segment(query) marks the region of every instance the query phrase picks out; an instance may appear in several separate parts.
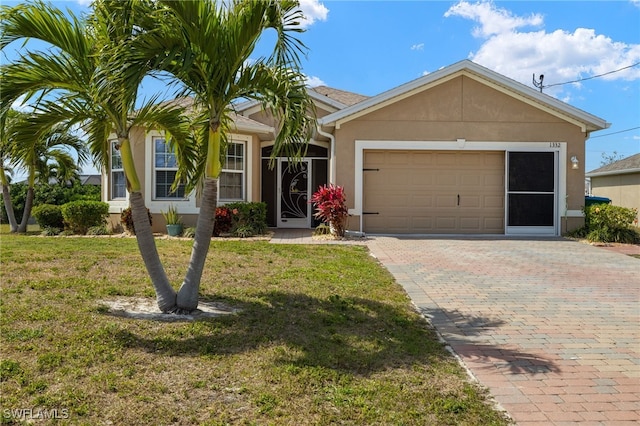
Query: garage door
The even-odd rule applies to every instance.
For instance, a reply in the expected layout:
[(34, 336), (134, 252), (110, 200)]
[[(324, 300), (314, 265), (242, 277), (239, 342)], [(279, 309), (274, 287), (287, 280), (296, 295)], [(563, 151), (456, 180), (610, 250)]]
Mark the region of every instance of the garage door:
[(477, 234), (504, 233), (504, 193), (504, 152), (482, 151), (477, 152), (368, 150), (364, 152), (363, 191), (363, 219), (364, 231), (369, 233), (414, 234)]

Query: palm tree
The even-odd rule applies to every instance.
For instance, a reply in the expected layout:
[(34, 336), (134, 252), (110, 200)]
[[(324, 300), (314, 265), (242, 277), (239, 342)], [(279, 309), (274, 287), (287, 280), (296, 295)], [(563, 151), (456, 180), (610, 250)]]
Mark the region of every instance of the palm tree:
[(11, 153), (11, 144), (7, 136), (12, 132), (6, 130), (11, 128), (14, 122), (17, 118), (17, 111), (11, 109), (5, 122), (6, 126), (0, 126), (0, 183), (2, 187), (2, 194), (5, 209), (10, 228), (10, 232), (14, 233), (18, 231), (18, 226), (10, 193), (10, 177), (13, 173), (13, 169), (10, 163), (12, 158)]
[[(65, 181), (74, 176), (79, 166), (85, 163), (88, 158), (88, 153), (83, 141), (75, 134), (70, 132), (66, 127), (58, 125), (49, 128), (44, 132), (33, 132), (30, 117), (25, 114), (18, 114), (18, 118), (13, 121), (13, 125), (7, 128), (7, 138), (11, 152), (11, 160), (14, 167), (20, 167), (27, 171), (27, 194), (22, 219), (16, 231), (25, 234), (33, 205), (35, 187), (36, 183), (48, 183), (51, 169), (55, 169), (61, 172), (61, 176)], [(76, 162), (70, 151), (74, 151), (77, 158)]]
[[(197, 308), (199, 286), (212, 234), (217, 197), (217, 184), (225, 140), (224, 128), (229, 124), (232, 102), (239, 99), (258, 100), (280, 120), (273, 156), (284, 154), (292, 158), (299, 157), (313, 127), (312, 103), (307, 94), (298, 56), (305, 46), (290, 34), (301, 31), (297, 20), (302, 17), (297, 1), (234, 1), (217, 4), (210, 0), (176, 2), (145, 0), (95, 1), (89, 29), (74, 17), (66, 18), (61, 12), (42, 3), (14, 8), (2, 16), (4, 24), (0, 48), (19, 38), (34, 37), (48, 42), (61, 50), (50, 55), (30, 52), (16, 63), (3, 68), (1, 77), (9, 90), (3, 93), (0, 114), (1, 121), (10, 104), (21, 95), (47, 94), (56, 89), (64, 91), (55, 101), (44, 100), (39, 103), (39, 127), (61, 122), (68, 124), (82, 123), (89, 136), (91, 153), (106, 167), (108, 134), (116, 133), (127, 183), (138, 245), (156, 292), (159, 308), (164, 312), (189, 312)], [(179, 177), (188, 181), (190, 189), (202, 181), (202, 199), (191, 259), (185, 278), (178, 292), (171, 287), (158, 256), (132, 155), (128, 131), (135, 125), (166, 129), (180, 163)], [(143, 77), (154, 71), (169, 72), (181, 81), (195, 98), (195, 110), (201, 114), (191, 121), (197, 128), (197, 137), (192, 139), (184, 112), (170, 103), (157, 105), (150, 101), (134, 113), (138, 88)], [(261, 35), (270, 28), (278, 34), (272, 56), (251, 62), (250, 57)]]
[(37, 115), (32, 119), (33, 128), (43, 131), (61, 123), (69, 127), (81, 124), (88, 136), (88, 145), (95, 161), (103, 167), (108, 165), (109, 135), (115, 133), (121, 154), (136, 230), (136, 236), (141, 254), (155, 289), (160, 310), (167, 312), (175, 308), (176, 292), (171, 286), (160, 260), (148, 219), (137, 171), (133, 159), (129, 136), (131, 129), (136, 126), (154, 127), (167, 132), (171, 141), (183, 141), (189, 138), (188, 123), (181, 108), (168, 104), (156, 105), (156, 99), (149, 99), (136, 112), (137, 91), (141, 81), (149, 70), (145, 67), (127, 67), (125, 61), (131, 38), (138, 30), (135, 22), (136, 1), (94, 1), (94, 14), (88, 22), (82, 22), (69, 12), (69, 17), (56, 8), (41, 2), (2, 9), (1, 16), (3, 22), (0, 49), (17, 39), (32, 38), (42, 40), (57, 48), (46, 52), (27, 52), (15, 62), (2, 67), (3, 90), (0, 106), (0, 120), (3, 126), (12, 103), (21, 96), (33, 97), (38, 94)]
[[(225, 151), (225, 129), (230, 120), (233, 102), (239, 99), (258, 100), (280, 120), (273, 153), (274, 157), (284, 153), (292, 158), (299, 158), (301, 151), (308, 141), (314, 123), (312, 103), (307, 93), (298, 55), (304, 50), (304, 45), (291, 34), (302, 32), (298, 22), (302, 17), (297, 1), (253, 1), (237, 0), (218, 3), (206, 0), (180, 2), (161, 0), (156, 15), (149, 15), (152, 23), (160, 23), (139, 38), (137, 52), (142, 52), (144, 60), (155, 59), (154, 66), (175, 76), (186, 86), (188, 93), (194, 96), (196, 109), (201, 113), (199, 122), (204, 124), (199, 145), (182, 150), (180, 160), (182, 171), (191, 183), (203, 181), (202, 198), (190, 263), (184, 280), (177, 294), (177, 308), (187, 312), (197, 308), (199, 287), (213, 229), (217, 197), (217, 180), (221, 171), (221, 159)], [(264, 33), (271, 28), (277, 35), (273, 53), (270, 57), (251, 61), (257, 42)]]

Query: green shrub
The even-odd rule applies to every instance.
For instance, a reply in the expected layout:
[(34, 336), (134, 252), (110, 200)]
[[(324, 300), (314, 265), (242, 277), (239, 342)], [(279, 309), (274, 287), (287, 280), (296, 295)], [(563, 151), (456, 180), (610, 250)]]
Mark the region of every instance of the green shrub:
[(267, 224), (267, 205), (263, 202), (234, 202), (224, 206), (234, 212), (233, 218), (234, 222), (233, 233), (237, 230), (240, 229), (244, 235), (260, 235), (265, 233), (268, 227)]
[(584, 234), (589, 241), (600, 242), (640, 243), (640, 233), (631, 226), (637, 219), (637, 210), (608, 204), (594, 204), (584, 208), (585, 218), (585, 227), (576, 234)]
[(41, 235), (44, 236), (56, 236), (61, 234), (63, 230), (61, 229), (63, 228), (51, 227), (46, 227), (42, 229)]
[(104, 224), (108, 215), (109, 206), (106, 202), (90, 201), (75, 201), (65, 204), (61, 208), (66, 227), (74, 233), (83, 235), (87, 233), (88, 229), (95, 226), (99, 226)]
[[(85, 200), (100, 201), (101, 197), (101, 191), (100, 186), (94, 185), (82, 185), (79, 181), (74, 181), (72, 185), (68, 186), (57, 184), (37, 183), (34, 188), (34, 206), (45, 204), (62, 205), (72, 201)], [(17, 218), (22, 218), (28, 185), (23, 183), (10, 184), (10, 193), (15, 214)], [(0, 213), (2, 222), (6, 222), (7, 218), (4, 203), (0, 203)]]
[(33, 208), (32, 213), (38, 224), (42, 228), (64, 228), (64, 221), (62, 213), (60, 206), (49, 204), (43, 204)]
[[(125, 230), (129, 232), (130, 234), (135, 235), (135, 228), (133, 222), (133, 218), (130, 206), (121, 212), (121, 223)], [(152, 215), (149, 209), (147, 207), (147, 211), (149, 220), (149, 224), (152, 225)]]
[(110, 235), (111, 233), (107, 227), (105, 223), (101, 225), (95, 226), (89, 228), (87, 232), (87, 235)]
[(184, 229), (183, 233), (183, 237), (190, 238), (194, 238), (196, 229), (195, 227), (188, 227)]

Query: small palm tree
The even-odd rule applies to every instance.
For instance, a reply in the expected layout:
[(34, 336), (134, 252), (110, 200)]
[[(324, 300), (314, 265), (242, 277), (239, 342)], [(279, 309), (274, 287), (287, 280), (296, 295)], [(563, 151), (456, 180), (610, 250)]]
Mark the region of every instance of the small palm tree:
[[(33, 132), (29, 115), (22, 113), (13, 113), (12, 119), (8, 121), (8, 125), (3, 131), (12, 166), (24, 169), (27, 173), (27, 193), (22, 220), (15, 231), (25, 233), (33, 205), (35, 187), (36, 183), (48, 183), (51, 170), (58, 170), (62, 179), (67, 180), (77, 174), (78, 167), (85, 163), (88, 157), (88, 153), (82, 140), (63, 126), (56, 126), (48, 128), (46, 132)], [(5, 205), (9, 217), (9, 208), (13, 210), (10, 200), (5, 200)], [(75, 153), (76, 161), (71, 152)]]
[[(142, 61), (154, 61), (154, 67), (172, 74), (186, 86), (187, 93), (194, 96), (196, 110), (200, 112), (201, 135), (196, 144), (179, 151), (181, 172), (192, 183), (203, 182), (202, 198), (191, 259), (187, 273), (177, 295), (178, 310), (189, 311), (197, 308), (199, 286), (213, 230), (217, 198), (217, 180), (220, 174), (225, 142), (225, 131), (231, 119), (232, 103), (240, 99), (258, 100), (280, 120), (273, 153), (274, 157), (284, 153), (291, 157), (300, 157), (300, 153), (307, 142), (314, 124), (311, 101), (306, 90), (304, 76), (301, 71), (298, 54), (304, 51), (304, 45), (291, 35), (302, 31), (299, 25), (302, 15), (297, 1), (254, 1), (236, 0), (219, 3), (207, 0), (178, 2), (161, 0), (155, 14), (150, 14), (148, 32), (138, 40), (140, 47), (134, 51), (143, 54)], [(254, 61), (250, 58), (259, 39), (268, 30), (275, 30), (277, 36), (272, 56)]]

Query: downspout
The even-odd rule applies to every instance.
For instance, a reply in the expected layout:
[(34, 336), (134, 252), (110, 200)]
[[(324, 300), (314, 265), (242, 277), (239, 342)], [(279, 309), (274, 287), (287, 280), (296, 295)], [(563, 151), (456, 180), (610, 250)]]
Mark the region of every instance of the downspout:
[(330, 150), (329, 173), (329, 184), (335, 184), (336, 180), (335, 161), (336, 150), (335, 143), (335, 137), (333, 134), (325, 132), (321, 129), (321, 125), (317, 124), (316, 128), (318, 133), (323, 136), (329, 138), (330, 142)]

